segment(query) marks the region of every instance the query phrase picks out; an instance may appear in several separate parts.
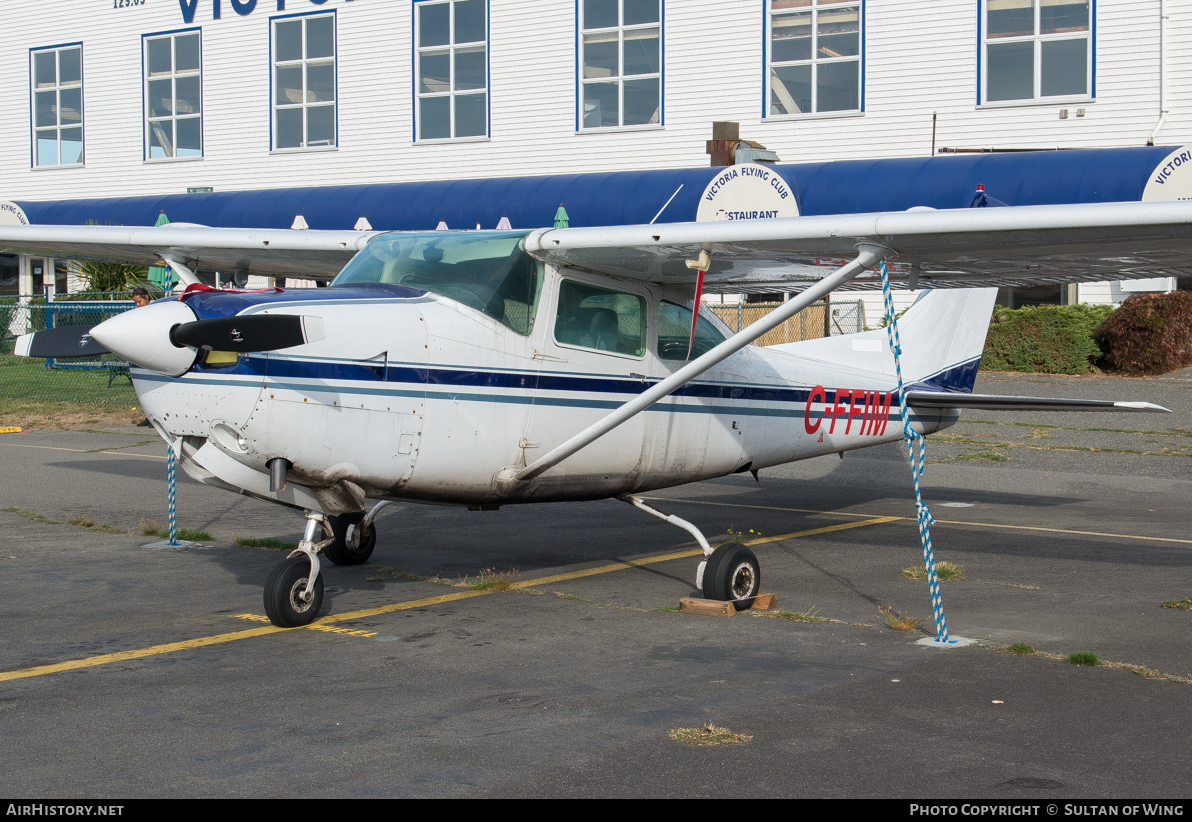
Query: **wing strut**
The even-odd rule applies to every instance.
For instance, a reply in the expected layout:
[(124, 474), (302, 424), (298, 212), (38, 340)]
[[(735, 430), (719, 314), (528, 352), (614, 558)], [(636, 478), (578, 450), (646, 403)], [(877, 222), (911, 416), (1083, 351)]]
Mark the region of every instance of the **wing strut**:
[(512, 469), (503, 469), (499, 480), (527, 481), (536, 477), (596, 440), (630, 418), (659, 401), (815, 302), (869, 268), (891, 253), (889, 249), (875, 244), (862, 243), (857, 246), (859, 253), (855, 259), (819, 281), (766, 316), (753, 323), (693, 361), (555, 448), (536, 461), (514, 473)]

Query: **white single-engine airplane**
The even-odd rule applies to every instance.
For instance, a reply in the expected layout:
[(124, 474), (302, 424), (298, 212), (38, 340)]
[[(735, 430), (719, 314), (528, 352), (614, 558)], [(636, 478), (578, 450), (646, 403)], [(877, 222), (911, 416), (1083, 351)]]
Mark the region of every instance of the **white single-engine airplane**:
[[(644, 503), (642, 492), (902, 439), (895, 360), (882, 330), (759, 348), (749, 343), (836, 289), (875, 286), (873, 267), (886, 260), (896, 281), (928, 290), (900, 320), (903, 372), (912, 428), (926, 434), (954, 425), (963, 409), (1165, 411), (1148, 403), (985, 396), (971, 393), (996, 292), (987, 286), (1171, 276), (1191, 270), (1192, 202), (1128, 203), (942, 210), (524, 231), (357, 232), (224, 229), (174, 225), (155, 228), (0, 226), (0, 247), (8, 250), (147, 264), (165, 259), (188, 286), (184, 293), (117, 316), (89, 329), (59, 328), (19, 337), (17, 353), (39, 358), (111, 352), (133, 363), (132, 380), (149, 420), (180, 458), (184, 471), (201, 482), (306, 511), (303, 542), (267, 578), (264, 601), (269, 618), (280, 627), (308, 624), (318, 616), (324, 595), (318, 554), (338, 564), (363, 563), (373, 552), (377, 509), (394, 500), (486, 509), (508, 504), (615, 497), (689, 531), (705, 550), (696, 583), (706, 597), (747, 605), (761, 585), (759, 560), (739, 542), (712, 549), (695, 526)], [(734, 334), (706, 309), (691, 317), (697, 270), (711, 292), (798, 291), (773, 313)], [(246, 292), (208, 289), (193, 274), (199, 267), (274, 275), (335, 277), (329, 288)]]

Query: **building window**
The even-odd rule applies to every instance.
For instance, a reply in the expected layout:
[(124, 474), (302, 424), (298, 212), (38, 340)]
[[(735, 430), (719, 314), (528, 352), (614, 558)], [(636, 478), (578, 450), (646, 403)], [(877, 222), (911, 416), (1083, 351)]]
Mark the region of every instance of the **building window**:
[(336, 39), (334, 14), (319, 14), (274, 19), (272, 43), (273, 81), (273, 148), (289, 149), (336, 146)]
[(862, 43), (863, 5), (832, 0), (770, 0), (769, 18), (768, 115), (791, 115), (836, 112), (853, 112), (862, 110)]
[(74, 45), (31, 51), (34, 141), (33, 161), (35, 166), (79, 165), (83, 163), (83, 119), (81, 59), (81, 45)]
[(1029, 101), (1055, 97), (1088, 97), (1092, 95), (1092, 23), (1089, 0), (987, 0), (984, 4), (983, 38), (985, 87), (983, 102)]
[(202, 156), (200, 32), (193, 30), (158, 36), (151, 35), (144, 37), (146, 134), (146, 158), (153, 159)]
[(417, 139), (423, 140), (486, 136), (488, 132), (488, 64), (486, 0), (451, 0), (444, 2), (419, 1), (415, 5), (416, 57)]
[(662, 124), (662, 24), (660, 0), (580, 0), (581, 125), (583, 129), (608, 128)]

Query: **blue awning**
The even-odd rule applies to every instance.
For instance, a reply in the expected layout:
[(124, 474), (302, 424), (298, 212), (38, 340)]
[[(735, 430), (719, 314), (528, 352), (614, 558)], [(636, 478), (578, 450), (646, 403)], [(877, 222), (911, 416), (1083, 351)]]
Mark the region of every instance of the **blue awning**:
[[(701, 193), (721, 168), (703, 168), (297, 188), (18, 203), (33, 224), (152, 226), (163, 209), (173, 221), (236, 228), (289, 228), (298, 213), (312, 229), (351, 229), (361, 215), (377, 230), (433, 230), (441, 219), (451, 228), (494, 228), (504, 214), (514, 228), (550, 227), (560, 203), (564, 204), (572, 227), (649, 223), (676, 190), (677, 194), (657, 219), (659, 223), (693, 221)], [(900, 210), (916, 206), (967, 208), (979, 183), (984, 185), (989, 197), (1014, 205), (1139, 201), (1150, 175), (1175, 147), (1139, 147), (791, 164), (773, 166), (794, 189), (803, 216)]]

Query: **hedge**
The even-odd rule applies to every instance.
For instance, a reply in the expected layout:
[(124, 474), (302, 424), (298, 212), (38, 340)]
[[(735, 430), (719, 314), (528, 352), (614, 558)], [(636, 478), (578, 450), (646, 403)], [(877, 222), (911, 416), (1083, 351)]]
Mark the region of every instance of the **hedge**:
[(1140, 294), (1128, 298), (1095, 332), (1096, 339), (1105, 353), (1104, 363), (1122, 373), (1133, 375), (1149, 375), (1166, 373), (1192, 364), (1192, 292), (1177, 291), (1169, 294)]
[(1095, 331), (1113, 311), (1113, 306), (1070, 305), (1066, 306), (1042, 306), (1007, 309), (997, 305), (994, 310), (980, 366), (982, 370), (1072, 374), (1086, 374), (1096, 370), (1096, 363), (1102, 356), (1102, 350), (1094, 336)]

